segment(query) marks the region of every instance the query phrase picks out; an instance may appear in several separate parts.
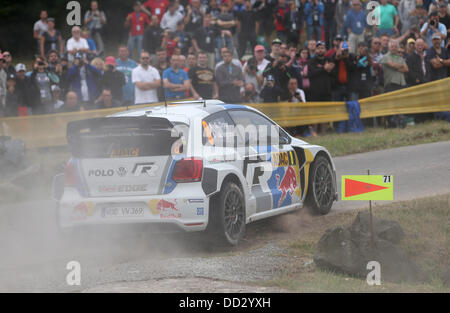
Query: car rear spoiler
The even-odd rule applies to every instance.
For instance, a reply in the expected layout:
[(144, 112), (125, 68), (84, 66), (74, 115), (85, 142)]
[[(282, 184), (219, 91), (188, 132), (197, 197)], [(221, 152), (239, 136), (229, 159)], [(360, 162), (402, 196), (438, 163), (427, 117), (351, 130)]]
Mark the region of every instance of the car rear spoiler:
[(161, 130), (165, 129), (170, 130), (175, 126), (166, 118), (154, 117), (140, 116), (138, 117), (112, 117), (96, 118), (84, 120), (69, 122), (67, 128), (67, 138), (69, 145), (73, 144), (77, 144), (80, 138), (81, 134), (88, 134), (100, 130), (104, 131), (117, 129), (119, 128), (125, 130), (129, 129), (150, 130), (161, 129)]

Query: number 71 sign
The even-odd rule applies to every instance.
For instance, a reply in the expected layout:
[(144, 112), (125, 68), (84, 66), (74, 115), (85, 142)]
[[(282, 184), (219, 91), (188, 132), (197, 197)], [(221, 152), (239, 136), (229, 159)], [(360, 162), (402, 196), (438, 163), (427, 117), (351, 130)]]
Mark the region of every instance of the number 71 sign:
[(382, 200), (393, 201), (393, 175), (348, 175), (346, 176), (342, 176), (342, 180), (341, 189), (342, 189), (341, 200), (347, 201), (356, 200)]

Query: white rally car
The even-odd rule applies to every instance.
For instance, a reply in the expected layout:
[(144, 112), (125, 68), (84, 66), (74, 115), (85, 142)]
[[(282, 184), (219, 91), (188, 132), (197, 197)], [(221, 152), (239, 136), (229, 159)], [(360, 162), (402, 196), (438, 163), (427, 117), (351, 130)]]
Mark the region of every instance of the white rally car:
[(327, 150), (292, 137), (268, 117), (251, 107), (240, 105), (228, 105), (218, 101), (209, 100), (178, 103), (167, 107), (153, 107), (128, 111), (108, 117), (73, 122), (68, 124), (67, 137), (72, 157), (67, 166), (64, 174), (55, 180), (55, 191), (58, 202), (57, 216), (62, 229), (105, 224), (154, 223), (187, 231), (206, 231), (227, 244), (236, 245), (244, 234), (246, 224), (261, 219), (297, 210), (306, 203), (319, 214), (327, 214), (337, 199), (335, 166)]

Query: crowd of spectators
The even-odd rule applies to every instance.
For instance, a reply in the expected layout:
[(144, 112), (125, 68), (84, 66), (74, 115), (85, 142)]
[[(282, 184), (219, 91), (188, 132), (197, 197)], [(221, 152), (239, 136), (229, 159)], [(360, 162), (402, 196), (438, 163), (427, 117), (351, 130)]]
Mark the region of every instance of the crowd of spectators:
[[(55, 29), (55, 20), (43, 10), (33, 29), (33, 35), (36, 40), (36, 56), (30, 69), (23, 64), (14, 64), (12, 53), (4, 48), (0, 55), (0, 116), (11, 116), (65, 112), (125, 106), (186, 98), (205, 99), (218, 99), (231, 103), (330, 101), (351, 101), (448, 77), (450, 65), (448, 34), (450, 30), (450, 6), (446, 0), (380, 0), (379, 5), (373, 12), (369, 12), (368, 1), (348, 0), (149, 0), (143, 3), (136, 1), (122, 22), (128, 33), (128, 41), (118, 47), (116, 56), (105, 56), (105, 42), (117, 47), (118, 43), (112, 37), (105, 41), (104, 30), (110, 22), (98, 1), (92, 1), (84, 16), (83, 25), (72, 27), (70, 38), (63, 38), (62, 31)], [(369, 13), (373, 17), (371, 22), (367, 17)]]

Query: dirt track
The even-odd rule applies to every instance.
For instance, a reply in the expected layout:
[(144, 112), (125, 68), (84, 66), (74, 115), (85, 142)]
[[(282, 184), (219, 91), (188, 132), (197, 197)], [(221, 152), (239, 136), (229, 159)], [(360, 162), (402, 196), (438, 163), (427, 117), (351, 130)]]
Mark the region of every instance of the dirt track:
[[(142, 287), (144, 292), (150, 291), (163, 292), (173, 284), (174, 291), (196, 292), (207, 285), (208, 292), (241, 291), (265, 291), (254, 287), (249, 287), (241, 283), (272, 278), (289, 265), (289, 259), (278, 242), (320, 223), (320, 218), (310, 216), (303, 211), (250, 225), (244, 242), (238, 249), (214, 247), (202, 241), (198, 234), (155, 235), (143, 230), (139, 232), (119, 230), (101, 234), (89, 233), (66, 242), (57, 237), (54, 222), (54, 207), (52, 202), (38, 202), (4, 207), (0, 207), (0, 250), (2, 254), (0, 261), (0, 291), (123, 291), (136, 291)], [(395, 200), (402, 200), (450, 192), (450, 158), (450, 142), (444, 142), (354, 155), (335, 159), (339, 177), (343, 174), (364, 174), (369, 168), (373, 174), (393, 174), (395, 181)], [(67, 261), (78, 260), (82, 267), (82, 287), (68, 287), (65, 281)], [(367, 203), (339, 202), (334, 206), (333, 213), (365, 206)], [(186, 289), (180, 289), (176, 279), (182, 279), (187, 285)], [(312, 260), (304, 260), (305, 268)]]

